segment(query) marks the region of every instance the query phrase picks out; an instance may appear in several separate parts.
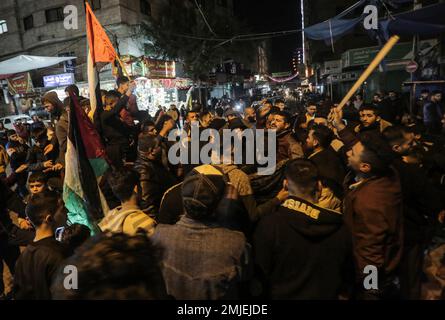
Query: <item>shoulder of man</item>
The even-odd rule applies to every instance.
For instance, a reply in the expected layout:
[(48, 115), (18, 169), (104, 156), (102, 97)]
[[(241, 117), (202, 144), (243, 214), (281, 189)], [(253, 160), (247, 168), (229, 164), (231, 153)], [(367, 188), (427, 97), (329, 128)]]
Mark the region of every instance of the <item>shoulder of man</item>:
[(143, 229), (148, 232), (149, 235), (153, 235), (156, 224), (155, 220), (139, 209), (136, 209), (132, 212), (127, 214), (126, 218), (125, 218), (123, 227), (123, 231), (127, 233), (135, 233), (139, 229)]

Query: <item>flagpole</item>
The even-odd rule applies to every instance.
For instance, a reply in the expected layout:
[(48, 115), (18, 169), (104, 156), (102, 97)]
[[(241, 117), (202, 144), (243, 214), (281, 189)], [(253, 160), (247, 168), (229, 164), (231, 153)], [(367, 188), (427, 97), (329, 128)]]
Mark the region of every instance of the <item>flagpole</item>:
[(122, 69), (125, 74), (129, 79), (130, 81), (132, 80), (125, 67), (118, 54), (116, 52), (116, 58), (120, 65)]
[(350, 99), (363, 83), (376, 68), (399, 40), (399, 36), (393, 35), (388, 41), (385, 45), (376, 56), (374, 59), (356, 82), (349, 91), (338, 106), (339, 109), (343, 108), (347, 101)]

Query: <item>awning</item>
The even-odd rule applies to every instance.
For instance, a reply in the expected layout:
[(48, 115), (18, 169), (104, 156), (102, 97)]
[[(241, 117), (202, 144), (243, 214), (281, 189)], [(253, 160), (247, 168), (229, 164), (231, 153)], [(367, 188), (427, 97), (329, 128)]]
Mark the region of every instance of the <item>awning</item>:
[(43, 68), (58, 64), (65, 61), (76, 59), (76, 57), (53, 57), (39, 56), (23, 55), (19, 55), (19, 56), (6, 60), (0, 62), (0, 77), (6, 75), (12, 75), (17, 73), (24, 72), (36, 69)]
[[(387, 39), (392, 35), (411, 35), (432, 36), (445, 32), (445, 3), (440, 3), (418, 9), (394, 15), (389, 19), (380, 20), (379, 34)], [(305, 34), (309, 39), (318, 40), (323, 40), (331, 44), (338, 38), (348, 33), (361, 23), (366, 15), (362, 14), (361, 16), (354, 18), (343, 18), (359, 7), (367, 3), (370, 0), (361, 0), (340, 14), (328, 20), (305, 28), (304, 30)], [(401, 4), (409, 1), (403, 0), (392, 0), (387, 3)]]
[(445, 4), (442, 3), (437, 4), (400, 14), (394, 16), (394, 19), (384, 20), (380, 22), (385, 29), (385, 35), (387, 38), (391, 35), (395, 34), (402, 35), (416, 35), (427, 36), (436, 35), (445, 32)]
[(322, 22), (304, 29), (305, 35), (309, 38), (313, 40), (326, 40), (335, 39), (349, 32), (356, 27), (356, 25), (362, 21), (362, 16), (354, 19), (343, 19), (333, 18), (329, 20)]
[(343, 18), (358, 8), (364, 5), (369, 0), (361, 0), (351, 6), (341, 13), (334, 17), (325, 21), (316, 24), (311, 26), (305, 27), (304, 32), (306, 36), (310, 39), (315, 40), (319, 40), (332, 41), (351, 31), (355, 26), (363, 20), (364, 15), (354, 18)]

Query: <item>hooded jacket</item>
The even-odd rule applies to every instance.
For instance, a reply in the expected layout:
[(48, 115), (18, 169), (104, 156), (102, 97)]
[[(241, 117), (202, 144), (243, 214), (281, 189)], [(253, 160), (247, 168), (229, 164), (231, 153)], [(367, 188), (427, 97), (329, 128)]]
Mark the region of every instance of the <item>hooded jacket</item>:
[(336, 299), (344, 282), (344, 271), (347, 266), (350, 249), (350, 236), (343, 223), (342, 215), (335, 211), (319, 207), (315, 204), (297, 197), (291, 196), (281, 205), (277, 211), (263, 218), (259, 223), (254, 235), (254, 259), (263, 279), (268, 297), (274, 299)]
[(62, 103), (58, 97), (57, 93), (53, 91), (50, 91), (45, 94), (42, 98), (42, 104), (46, 101), (50, 102), (55, 108), (54, 109), (51, 113), (51, 120), (59, 120), (60, 117), (64, 111), (63, 103)]

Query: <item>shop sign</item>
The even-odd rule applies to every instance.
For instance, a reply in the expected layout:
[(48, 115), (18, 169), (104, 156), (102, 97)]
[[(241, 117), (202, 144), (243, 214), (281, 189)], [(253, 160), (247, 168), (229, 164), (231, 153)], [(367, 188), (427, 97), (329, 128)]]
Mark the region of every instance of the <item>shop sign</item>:
[(145, 61), (145, 65), (147, 70), (146, 77), (156, 79), (161, 79), (176, 78), (175, 61), (159, 60), (146, 58)]
[(52, 87), (67, 86), (75, 83), (74, 74), (72, 73), (65, 73), (63, 74), (48, 75), (43, 77), (44, 87)]
[(292, 75), (291, 72), (280, 72), (276, 73), (272, 73), (272, 77), (276, 78), (287, 77), (291, 76)]
[(20, 94), (24, 94), (33, 90), (33, 86), (29, 71), (26, 73), (16, 74), (16, 75), (12, 77), (7, 79), (8, 85), (8, 89), (11, 94), (11, 95)]
[(324, 62), (324, 67), (321, 74), (322, 76), (332, 74), (337, 74), (342, 72), (342, 60), (331, 60), (333, 61), (328, 61)]
[[(374, 58), (380, 50), (380, 47), (376, 46), (374, 47), (368, 47), (349, 50), (342, 54), (342, 62), (343, 68), (357, 66), (368, 65)], [(406, 42), (395, 45), (391, 51), (388, 54), (385, 59), (386, 62), (392, 61), (403, 60), (410, 60), (414, 57), (413, 50), (413, 46), (411, 42)], [(422, 48), (424, 46), (430, 46), (434, 43), (437, 43), (437, 40), (433, 39), (429, 40), (424, 40), (419, 42), (419, 48)]]

